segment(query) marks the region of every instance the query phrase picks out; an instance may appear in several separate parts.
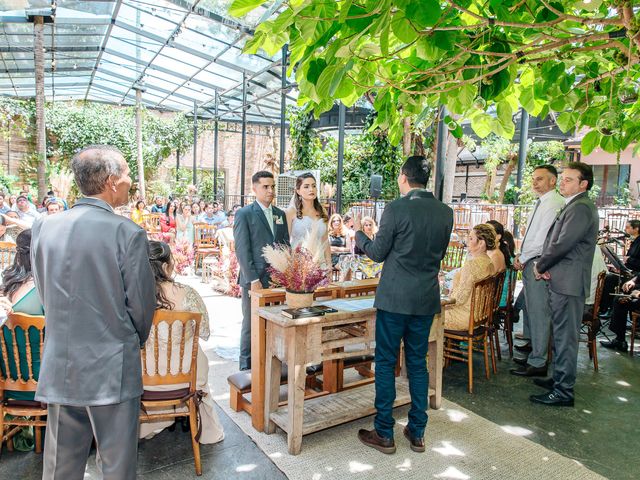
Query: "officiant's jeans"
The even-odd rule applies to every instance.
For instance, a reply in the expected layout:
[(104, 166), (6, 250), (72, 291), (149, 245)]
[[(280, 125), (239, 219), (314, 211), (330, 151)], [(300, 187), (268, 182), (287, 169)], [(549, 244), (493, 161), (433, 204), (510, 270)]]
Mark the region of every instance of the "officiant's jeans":
[(377, 412), (373, 425), (380, 436), (393, 439), (393, 427), (395, 422), (393, 416), (393, 404), (396, 397), (395, 372), (401, 339), (404, 343), (405, 361), (408, 376), (411, 399), (411, 406), (408, 416), (408, 424), (411, 434), (416, 437), (423, 437), (427, 422), (428, 376), (426, 361), (428, 342), (433, 316), (409, 315), (378, 310), (376, 320), (375, 379), (375, 388), (376, 392), (375, 405)]

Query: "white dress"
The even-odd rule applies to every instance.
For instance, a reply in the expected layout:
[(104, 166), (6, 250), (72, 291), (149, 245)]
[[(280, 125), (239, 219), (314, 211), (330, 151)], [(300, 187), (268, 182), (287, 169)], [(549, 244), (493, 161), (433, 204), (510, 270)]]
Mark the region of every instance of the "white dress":
[(314, 219), (308, 216), (303, 216), (301, 220), (297, 216), (293, 218), (291, 230), (290, 241), (292, 248), (295, 248), (298, 244), (304, 240), (308, 233), (314, 230), (314, 226), (316, 226), (315, 231), (322, 243), (327, 242), (328, 241), (327, 228), (327, 224), (322, 218)]

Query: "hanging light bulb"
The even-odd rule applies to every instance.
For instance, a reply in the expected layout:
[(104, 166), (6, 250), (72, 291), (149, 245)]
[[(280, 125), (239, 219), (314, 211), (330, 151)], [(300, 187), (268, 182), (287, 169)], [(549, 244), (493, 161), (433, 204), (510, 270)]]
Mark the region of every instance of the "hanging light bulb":
[(487, 105), (486, 101), (483, 97), (479, 96), (474, 99), (473, 103), (473, 107), (479, 110), (485, 110)]
[(456, 121), (452, 120), (451, 121), (447, 123), (447, 128), (451, 131), (453, 131), (457, 129), (459, 125), (458, 124)]
[(622, 120), (620, 114), (615, 112), (612, 111), (604, 113), (597, 121), (596, 124), (596, 128), (602, 135), (609, 136), (616, 135), (620, 133), (622, 129)]
[(639, 96), (638, 91), (638, 84), (630, 78), (626, 77), (623, 81), (618, 90), (618, 98), (621, 103), (626, 105), (635, 103), (638, 99)]

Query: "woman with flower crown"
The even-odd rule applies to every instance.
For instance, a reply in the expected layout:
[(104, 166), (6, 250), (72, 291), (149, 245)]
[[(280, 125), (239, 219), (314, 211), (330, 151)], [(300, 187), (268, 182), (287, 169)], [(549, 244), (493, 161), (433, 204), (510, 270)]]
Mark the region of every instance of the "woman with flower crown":
[(328, 238), (328, 216), (318, 199), (316, 179), (311, 173), (305, 173), (297, 177), (295, 190), (291, 205), (286, 211), (291, 247), (293, 249), (304, 240), (308, 234), (318, 235), (319, 239), (325, 247), (325, 261), (326, 265), (331, 265), (331, 253)]

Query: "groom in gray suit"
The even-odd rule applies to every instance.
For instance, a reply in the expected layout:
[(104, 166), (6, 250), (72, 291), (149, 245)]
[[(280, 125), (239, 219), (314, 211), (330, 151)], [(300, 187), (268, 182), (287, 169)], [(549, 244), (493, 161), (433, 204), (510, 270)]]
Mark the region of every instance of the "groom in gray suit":
[(36, 221), (32, 233), (31, 257), (34, 281), (46, 313), (46, 334), (36, 400), (48, 403), (48, 411), (43, 472), (43, 479), (82, 479), (92, 440), (96, 441), (99, 464), (105, 480), (134, 480), (136, 473), (140, 397), (143, 392), (140, 349), (148, 337), (156, 305), (154, 278), (149, 261), (147, 236), (145, 231), (129, 219), (114, 213), (113, 208), (126, 204), (131, 183), (128, 166), (121, 152), (112, 146), (89, 146), (74, 156), (71, 164), (77, 185), (84, 196), (70, 210)]
[(242, 309), (243, 319), (242, 324), (239, 363), (239, 370), (247, 370), (251, 368), (251, 305), (249, 292), (251, 281), (260, 280), (264, 288), (269, 287), (269, 276), (267, 270), (267, 264), (262, 254), (263, 248), (268, 245), (281, 244), (289, 245), (289, 236), (287, 223), (284, 211), (272, 205), (275, 195), (275, 182), (273, 174), (267, 171), (259, 171), (252, 176), (252, 188), (257, 200), (252, 204), (238, 210), (235, 216), (233, 230), (236, 254), (239, 266), (239, 284), (242, 288)]
[(559, 189), (566, 202), (565, 207), (560, 211), (548, 233), (543, 248), (543, 252), (534, 266), (534, 274), (537, 281), (548, 281), (553, 341), (553, 377), (545, 380), (535, 379), (536, 384), (548, 389), (547, 393), (529, 396), (532, 402), (546, 405), (563, 406), (574, 406), (574, 386), (576, 379), (579, 334), (586, 297), (588, 296), (591, 283), (591, 272), (598, 227), (598, 214), (595, 206), (587, 195), (593, 184), (593, 172), (589, 165), (582, 163), (569, 163), (562, 172)]

